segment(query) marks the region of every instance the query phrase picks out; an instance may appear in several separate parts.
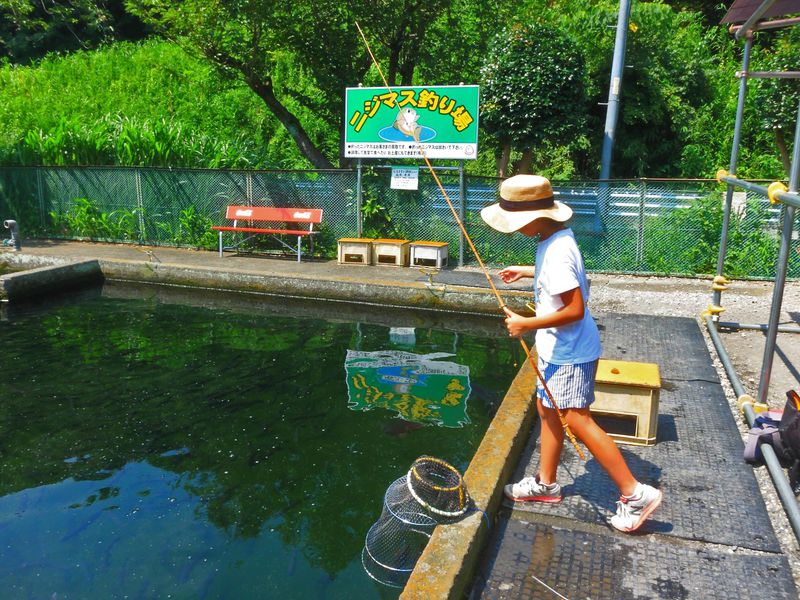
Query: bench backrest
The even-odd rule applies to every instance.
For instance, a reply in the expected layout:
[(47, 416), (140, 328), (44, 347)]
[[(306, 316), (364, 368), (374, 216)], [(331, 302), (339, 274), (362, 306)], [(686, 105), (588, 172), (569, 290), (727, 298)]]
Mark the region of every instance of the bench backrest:
[(322, 209), (302, 208), (289, 208), (246, 206), (239, 206), (233, 205), (226, 208), (226, 219), (233, 220), (243, 220), (306, 223), (310, 223), (317, 224), (322, 222)]

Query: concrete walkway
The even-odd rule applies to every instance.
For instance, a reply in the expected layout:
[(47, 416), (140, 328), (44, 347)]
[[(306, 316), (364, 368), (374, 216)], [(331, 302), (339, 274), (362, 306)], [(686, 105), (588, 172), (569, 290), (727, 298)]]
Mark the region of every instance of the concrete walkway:
[[(459, 583), (459, 590), (476, 598), (670, 598), (758, 598), (793, 599), (798, 597), (788, 558), (780, 549), (751, 467), (741, 461), (742, 445), (739, 432), (696, 320), (684, 317), (646, 317), (611, 311), (596, 311), (607, 358), (659, 363), (663, 383), (657, 445), (650, 447), (625, 446), (623, 452), (637, 478), (661, 487), (665, 494), (663, 507), (638, 535), (619, 534), (605, 523), (614, 508), (616, 490), (594, 460), (583, 461), (567, 446), (560, 473), (566, 499), (558, 506), (512, 506), (506, 502), (497, 512), (483, 552), (464, 563), (470, 580)], [(438, 273), (386, 266), (339, 265), (332, 261), (247, 256), (188, 250), (74, 242), (24, 241), (22, 253), (0, 250), (0, 263), (29, 268), (80, 260), (98, 260), (108, 278), (234, 290), (285, 296), (497, 314), (497, 302), (483, 275), (472, 270), (446, 270)], [(523, 431), (520, 437), (528, 443), (518, 464), (504, 467), (514, 480), (537, 471), (536, 431)], [(525, 285), (501, 291), (509, 305), (521, 305), (531, 297)], [(592, 275), (593, 289), (607, 287), (613, 276)], [(495, 503), (499, 502), (498, 484), (486, 492)]]
[[(627, 463), (638, 480), (657, 486), (665, 493), (661, 509), (634, 535), (617, 532), (606, 521), (614, 513), (618, 490), (591, 455), (585, 463), (567, 443), (558, 474), (565, 498), (560, 504), (515, 504), (505, 500), (481, 563), (471, 598), (543, 598), (640, 599), (665, 599), (798, 598), (788, 558), (782, 552), (751, 467), (741, 459), (743, 447), (739, 433), (697, 323), (692, 319), (676, 317), (654, 318), (611, 313), (597, 316), (606, 358), (658, 364), (662, 380), (656, 445), (649, 447), (621, 445)], [(535, 431), (512, 480), (535, 474), (539, 462)]]

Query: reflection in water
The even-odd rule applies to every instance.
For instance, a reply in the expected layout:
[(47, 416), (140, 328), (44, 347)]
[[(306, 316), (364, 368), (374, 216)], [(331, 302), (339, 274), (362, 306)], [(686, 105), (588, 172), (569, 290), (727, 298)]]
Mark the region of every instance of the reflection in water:
[(446, 353), (436, 353), (421, 355), (399, 351), (383, 351), (367, 352), (348, 349), (345, 364), (347, 377), (349, 408), (359, 411), (369, 410), (377, 407), (395, 411), (404, 422), (423, 424), (433, 424), (450, 428), (461, 427), (470, 423), (466, 408), (471, 389), (468, 366), (439, 360), (454, 355)]

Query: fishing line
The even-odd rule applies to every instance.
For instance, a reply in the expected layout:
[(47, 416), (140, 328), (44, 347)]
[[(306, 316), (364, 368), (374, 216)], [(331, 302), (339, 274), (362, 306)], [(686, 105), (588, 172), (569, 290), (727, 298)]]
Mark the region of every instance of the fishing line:
[(548, 585), (543, 581), (534, 575), (530, 574), (531, 578), (533, 579), (548, 590), (563, 600), (569, 600), (569, 598), (565, 597), (557, 591)]
[[(419, 130), (414, 130), (413, 138), (416, 143), (418, 150), (443, 196), (458, 226), (474, 255), (496, 299), (501, 310), (507, 308), (494, 283), (491, 276), (448, 195), (428, 158), (419, 139)], [(542, 373), (532, 355), (529, 347), (523, 338), (519, 337), (520, 342), (530, 363), (533, 367), (538, 378), (546, 394), (556, 411), (562, 427), (581, 459), (586, 460), (585, 456), (559, 407), (547, 385)], [(366, 48), (387, 90), (392, 94), (392, 90), (377, 61), (370, 47), (365, 35), (358, 22), (354, 22), (364, 42)]]

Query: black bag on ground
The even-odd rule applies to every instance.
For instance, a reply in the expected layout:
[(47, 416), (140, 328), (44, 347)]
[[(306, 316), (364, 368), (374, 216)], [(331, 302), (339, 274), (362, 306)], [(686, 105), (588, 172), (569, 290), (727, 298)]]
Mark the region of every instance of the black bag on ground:
[(793, 462), (800, 460), (800, 397), (796, 391), (792, 390), (787, 392), (787, 400), (779, 426), (781, 442), (782, 442), (784, 455)]

